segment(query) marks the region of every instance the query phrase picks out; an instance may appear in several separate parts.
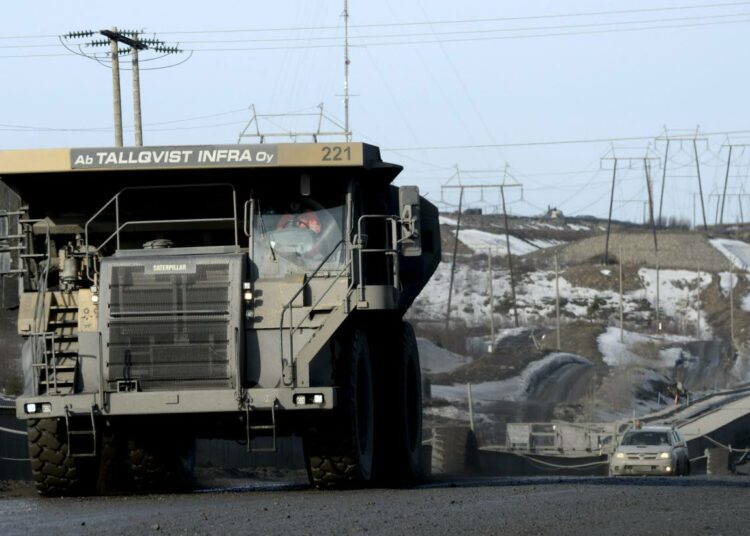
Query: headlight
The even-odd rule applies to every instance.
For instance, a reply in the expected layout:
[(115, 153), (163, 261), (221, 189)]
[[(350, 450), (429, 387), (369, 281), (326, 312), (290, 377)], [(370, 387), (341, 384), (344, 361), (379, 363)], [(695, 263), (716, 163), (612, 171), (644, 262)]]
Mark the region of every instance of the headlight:
[(670, 458), (671, 456), (670, 452), (663, 452), (659, 454), (659, 458), (664, 459)]
[(625, 454), (621, 452), (617, 452), (615, 455), (615, 458), (619, 459), (623, 459), (625, 458)]
[(26, 414), (51, 413), (51, 404), (47, 402), (40, 403), (26, 403), (24, 406), (24, 410)]

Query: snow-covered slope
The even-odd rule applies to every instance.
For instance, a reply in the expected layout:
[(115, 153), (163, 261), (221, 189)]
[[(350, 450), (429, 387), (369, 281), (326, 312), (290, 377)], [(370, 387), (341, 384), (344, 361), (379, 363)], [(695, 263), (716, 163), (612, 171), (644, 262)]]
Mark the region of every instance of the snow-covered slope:
[[(591, 365), (590, 361), (580, 356), (572, 354), (559, 352), (550, 354), (539, 360), (531, 362), (518, 376), (505, 380), (486, 382), (472, 385), (472, 396), (474, 400), (487, 402), (502, 401), (522, 401), (526, 399), (533, 386), (555, 370), (570, 364)], [(448, 400), (461, 401), (467, 398), (467, 385), (458, 385), (446, 386), (436, 385), (431, 387), (433, 396)]]
[(731, 263), (736, 267), (742, 270), (747, 270), (750, 266), (750, 244), (742, 241), (722, 238), (717, 238), (709, 241), (711, 245), (724, 254)]
[(469, 357), (457, 354), (438, 346), (429, 340), (418, 338), (417, 341), (422, 372), (430, 374), (446, 372), (449, 372), (471, 361)]

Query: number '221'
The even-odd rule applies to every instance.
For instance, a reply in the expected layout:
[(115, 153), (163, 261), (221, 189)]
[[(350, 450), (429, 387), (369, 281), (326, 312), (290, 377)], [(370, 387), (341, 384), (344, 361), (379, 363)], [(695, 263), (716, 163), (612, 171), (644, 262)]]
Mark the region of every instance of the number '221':
[(351, 161), (351, 151), (350, 147), (331, 146), (322, 146), (322, 161)]

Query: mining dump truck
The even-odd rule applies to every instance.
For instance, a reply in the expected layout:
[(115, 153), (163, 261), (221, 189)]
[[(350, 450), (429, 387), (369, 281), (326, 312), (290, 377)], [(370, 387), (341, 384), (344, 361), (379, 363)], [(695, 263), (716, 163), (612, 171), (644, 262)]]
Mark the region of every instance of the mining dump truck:
[(17, 401), (17, 417), (27, 421), (31, 467), (38, 491), (45, 496), (132, 490), (171, 490), (191, 487), (196, 438), (222, 438), (244, 442), (249, 450), (276, 449), (278, 436), (301, 436), (311, 483), (320, 488), (406, 483), (420, 477), (422, 434), (420, 366), (414, 331), (402, 317), (435, 270), (441, 256), (437, 210), (414, 187), (390, 185), (402, 168), (382, 161), (378, 147), (359, 143), (278, 144), (29, 150), (0, 152), (0, 179), (19, 196), (18, 209), (0, 212), (0, 269), (19, 282), (18, 333), (24, 337), (22, 352), (25, 392)]

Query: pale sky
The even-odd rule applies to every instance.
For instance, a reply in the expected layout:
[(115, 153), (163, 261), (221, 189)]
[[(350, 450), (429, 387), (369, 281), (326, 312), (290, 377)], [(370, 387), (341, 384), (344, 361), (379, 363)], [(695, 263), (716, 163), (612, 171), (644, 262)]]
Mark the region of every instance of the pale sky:
[[(354, 140), (380, 145), (385, 159), (406, 167), (397, 184), (416, 184), (434, 201), (441, 200), (441, 188), (459, 168), (463, 184), (501, 183), (505, 167), (525, 188), (508, 192), (511, 213), (534, 214), (552, 204), (569, 214), (607, 215), (612, 162), (599, 160), (613, 149), (619, 157), (664, 156), (665, 142), (654, 140), (668, 128), (671, 136), (685, 138), (671, 142), (663, 214), (693, 219), (693, 193), (698, 191), (692, 138), (700, 125), (698, 146), (709, 224), (715, 220), (717, 193), (723, 188), (728, 144), (750, 142), (750, 124), (745, 113), (749, 73), (746, 64), (750, 3), (703, 0), (604, 0), (510, 1), (385, 0), (368, 2), (350, 0), (351, 120)], [(39, 0), (4, 2), (0, 34), (0, 65), (3, 73), (0, 149), (113, 145), (111, 72), (107, 67), (64, 50), (56, 36), (75, 30), (139, 29), (187, 52), (151, 62), (156, 54), (143, 53), (141, 74), (145, 145), (234, 143), (251, 116), (251, 104), (262, 114), (311, 111), (323, 102), (326, 114), (343, 124), (343, 0), (160, 2), (136, 0), (126, 3)], [(619, 161), (614, 217), (640, 221), (647, 196), (642, 161)], [(743, 187), (750, 171), (750, 150), (737, 146), (733, 151), (724, 221), (739, 219), (739, 200), (744, 200), (743, 217), (750, 220), (750, 185)], [(122, 70), (122, 87), (126, 145), (133, 144), (130, 70)], [(309, 130), (317, 126), (316, 117), (264, 121), (263, 131)], [(657, 205), (663, 170), (662, 160), (653, 160), (652, 173)], [(516, 145), (551, 141), (624, 139), (637, 139), (549, 145)], [(487, 190), (483, 199), (490, 207), (498, 203), (497, 191)], [(479, 192), (466, 196), (468, 206), (480, 206)], [(456, 202), (454, 190), (444, 200)]]

